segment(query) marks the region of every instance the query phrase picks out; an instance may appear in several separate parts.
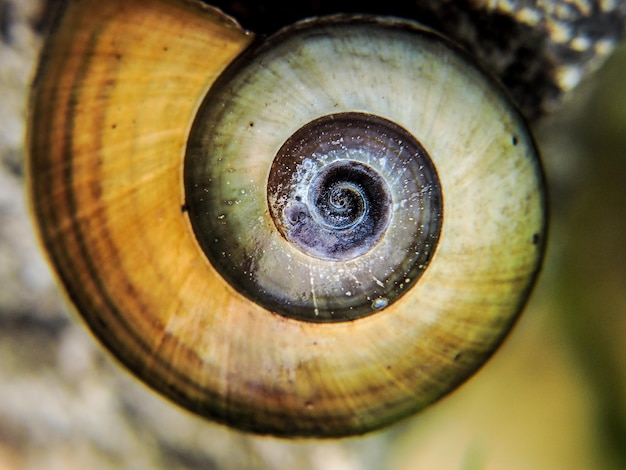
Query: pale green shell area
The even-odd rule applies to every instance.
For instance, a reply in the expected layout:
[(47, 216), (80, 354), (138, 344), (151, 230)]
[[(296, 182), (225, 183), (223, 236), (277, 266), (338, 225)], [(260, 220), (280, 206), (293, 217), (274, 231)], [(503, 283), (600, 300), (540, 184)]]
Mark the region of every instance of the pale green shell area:
[[(384, 285), (392, 275), (383, 269), (405, 256), (407, 233), (401, 222), (408, 217), (404, 208), (412, 202), (406, 199), (393, 198), (395, 218), (379, 245), (368, 254), (347, 262), (326, 262), (308, 257), (279, 234), (268, 212), (267, 189), (268, 172), (274, 156), (289, 137), (307, 123), (327, 114), (357, 111), (381, 116), (403, 127), (418, 139), (432, 158), (442, 183), (445, 219), (440, 250), (455, 252), (462, 258), (449, 258), (458, 277), (466, 266), (478, 281), (481, 264), (490, 277), (495, 266), (516, 271), (535, 266), (538, 250), (533, 241), (543, 230), (543, 205), (539, 189), (541, 184), (533, 144), (512, 107), (484, 76), (434, 33), (415, 30), (405, 24), (389, 22), (385, 27), (359, 24), (320, 26), (279, 35), (241, 60), (211, 90), (191, 138), (189, 150), (193, 157), (187, 172), (196, 172), (193, 196), (207, 201), (201, 216), (213, 220), (209, 241), (227, 262), (242, 266), (240, 276), (254, 276), (262, 288), (273, 291), (310, 292), (312, 297), (353, 296), (360, 285)], [(385, 173), (388, 162), (356, 156), (352, 157)], [(387, 180), (392, 192), (404, 184), (401, 178)], [(361, 293), (371, 302), (388, 300), (367, 291)], [(407, 278), (407, 288), (416, 280)]]

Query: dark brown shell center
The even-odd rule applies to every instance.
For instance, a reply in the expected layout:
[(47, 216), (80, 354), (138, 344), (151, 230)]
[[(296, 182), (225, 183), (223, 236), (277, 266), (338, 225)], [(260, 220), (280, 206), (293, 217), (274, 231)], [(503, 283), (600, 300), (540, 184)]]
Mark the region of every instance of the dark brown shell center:
[[(359, 113), (343, 113), (321, 117), (303, 126), (286, 141), (275, 157), (268, 180), (268, 203), (273, 221), (280, 232), (287, 240), (308, 255), (324, 260), (345, 261), (364, 254), (380, 240), (388, 226), (392, 215), (392, 197), (390, 189), (382, 176), (370, 166), (352, 157), (362, 158), (364, 153), (372, 155), (383, 155), (394, 150), (394, 142), (406, 140), (402, 130), (378, 117)], [(386, 129), (386, 137), (382, 138), (370, 129), (375, 125)]]

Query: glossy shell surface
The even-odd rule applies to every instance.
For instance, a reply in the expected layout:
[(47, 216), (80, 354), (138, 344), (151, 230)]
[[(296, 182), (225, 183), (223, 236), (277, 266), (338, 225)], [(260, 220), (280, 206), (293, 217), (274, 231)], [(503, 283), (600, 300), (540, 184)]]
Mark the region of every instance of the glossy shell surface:
[[(358, 19), (361, 38), (367, 29), (392, 38), (385, 49), (347, 50), (353, 56), (376, 62), (381, 74), (363, 79), (369, 67), (340, 67), (342, 87), (326, 90), (327, 104), (321, 97), (317, 79), (311, 91), (300, 77), (312, 76), (295, 59), (277, 67), (294, 81), (278, 79), (285, 93), (270, 100), (277, 106), (268, 114), (264, 92), (254, 88), (227, 117), (244, 118), (234, 127), (210, 128), (238, 146), (218, 158), (229, 161), (224, 168), (209, 164), (220, 175), (235, 168), (252, 177), (250, 207), (260, 208), (252, 223), (275, 231), (279, 254), (292, 249), (272, 219), (267, 192), (273, 159), (291, 135), (317, 118), (338, 112), (378, 115), (407, 131), (427, 151), (441, 185), (443, 219), (434, 252), (418, 278), (396, 300), (356, 319), (322, 322), (290, 316), (228, 282), (223, 270), (204, 251), (188, 209), (195, 203), (185, 182), (185, 160), (189, 161), (189, 138), (206, 97), (214, 96), (216, 82), (227, 68), (227, 78), (254, 38), (220, 13), (197, 2), (166, 0), (70, 2), (46, 46), (34, 87), (29, 132), (29, 191), (42, 242), (69, 297), (96, 336), (130, 370), (156, 390), (194, 412), (244, 430), (286, 436), (341, 436), (372, 431), (417, 411), (453, 389), (481, 366), (509, 331), (526, 300), (538, 270), (545, 237), (545, 207), (541, 171), (533, 142), (520, 116), (497, 85), (474, 67), (464, 54), (431, 31), (399, 20)], [(317, 30), (308, 22), (282, 34), (286, 39), (305, 30), (326, 40), (338, 24), (352, 25), (354, 20), (335, 18)], [(209, 199), (209, 216), (237, 216), (246, 212), (220, 193)], [(289, 253), (348, 272), (365, 254), (337, 260), (319, 259), (296, 247)], [(299, 275), (290, 274), (288, 262), (262, 261), (260, 268), (301, 283)], [(329, 46), (341, 56), (348, 41)], [(388, 236), (386, 231), (371, 244), (376, 249)], [(231, 232), (234, 241), (249, 229), (244, 225), (243, 232)]]

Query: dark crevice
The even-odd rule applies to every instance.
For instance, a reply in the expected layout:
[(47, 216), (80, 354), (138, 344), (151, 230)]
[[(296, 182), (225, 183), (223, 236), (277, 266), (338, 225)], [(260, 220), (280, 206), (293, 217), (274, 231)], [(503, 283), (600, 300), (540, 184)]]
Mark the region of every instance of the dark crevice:
[[(214, 5), (233, 17), (246, 29), (262, 34), (269, 34), (284, 26), (308, 17), (342, 13), (354, 13), (393, 16), (415, 20), (444, 34), (468, 50), (482, 66), (502, 82), (527, 118), (533, 120), (550, 111), (559, 103), (564, 92), (557, 80), (557, 69), (565, 64), (584, 71), (595, 55), (593, 46), (584, 52), (577, 51), (567, 43), (561, 45), (551, 40), (550, 32), (553, 28), (546, 24), (527, 25), (515, 17), (515, 13), (487, 11), (479, 6), (480, 2), (469, 0), (413, 0), (390, 0), (383, 2), (364, 2), (353, 0), (308, 0), (286, 4), (281, 0), (268, 0), (256, 2), (249, 0), (203, 0), (209, 4)], [(626, 12), (624, 8), (609, 13), (596, 11), (588, 15), (576, 10), (568, 25), (576, 36), (588, 37), (591, 41), (619, 39), (623, 34)], [(541, 7), (531, 2), (527, 6), (539, 12)], [(555, 21), (544, 16), (542, 21)]]

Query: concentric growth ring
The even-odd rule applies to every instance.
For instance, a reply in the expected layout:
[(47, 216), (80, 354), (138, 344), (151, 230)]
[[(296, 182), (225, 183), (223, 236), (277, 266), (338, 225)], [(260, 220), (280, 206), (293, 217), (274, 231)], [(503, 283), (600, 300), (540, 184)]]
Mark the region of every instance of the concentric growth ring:
[[(242, 294), (278, 314), (306, 321), (340, 321), (351, 320), (380, 311), (398, 299), (413, 286), (427, 267), (437, 245), (443, 218), (443, 201), (437, 172), (425, 149), (409, 132), (385, 118), (362, 112), (343, 112), (320, 117), (305, 124), (288, 137), (275, 154), (266, 156), (265, 165), (270, 166), (265, 195), (258, 191), (251, 191), (239, 182), (223, 180), (238, 170), (221, 171), (222, 149), (210, 146), (190, 147), (187, 164), (195, 169), (187, 172), (189, 214), (198, 241), (213, 265)], [(204, 124), (216, 120), (209, 93), (208, 104), (202, 111), (191, 140), (206, 138)], [(237, 218), (248, 206), (270, 213), (272, 224), (263, 219), (258, 223), (237, 224)], [(260, 276), (257, 268), (268, 251), (275, 252), (272, 276)], [(239, 173), (248, 175), (261, 160), (243, 156), (250, 166)], [(237, 184), (241, 187), (232, 201), (229, 196)]]

